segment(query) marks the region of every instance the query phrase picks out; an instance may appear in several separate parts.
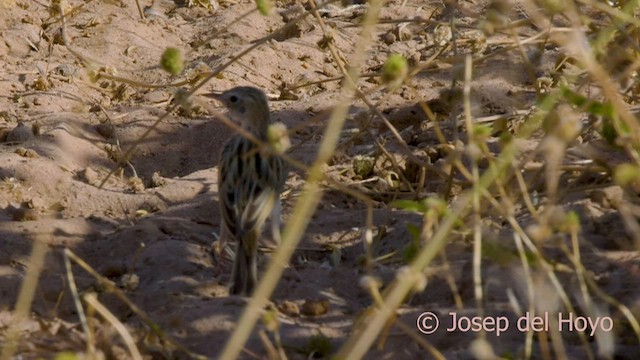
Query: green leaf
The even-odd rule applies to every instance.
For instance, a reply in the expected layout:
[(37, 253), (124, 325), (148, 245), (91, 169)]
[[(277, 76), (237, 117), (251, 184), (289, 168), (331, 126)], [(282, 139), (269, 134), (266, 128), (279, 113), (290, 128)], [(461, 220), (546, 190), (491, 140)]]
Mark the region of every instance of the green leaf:
[(422, 229), (416, 225), (411, 223), (407, 223), (407, 229), (411, 236), (412, 236), (412, 240), (415, 242), (419, 242), (422, 231)]
[(256, 0), (257, 8), (260, 13), (265, 16), (269, 15), (272, 8), (272, 1), (270, 0)]
[(56, 360), (78, 360), (79, 358), (77, 354), (73, 352), (69, 351), (63, 351), (65, 352), (61, 352), (57, 353), (53, 359)]
[(396, 200), (391, 203), (392, 207), (407, 211), (410, 211), (422, 213), (426, 212), (430, 208), (424, 202), (420, 202), (411, 200)]
[(615, 183), (622, 186), (626, 186), (633, 183), (637, 182), (640, 178), (640, 169), (637, 165), (629, 164), (624, 164), (617, 166), (614, 170), (613, 179)]
[(402, 251), (404, 262), (408, 263), (415, 259), (419, 252), (420, 248), (420, 244), (416, 242), (412, 242), (403, 247), (403, 251)]
[(616, 140), (618, 137), (618, 133), (615, 128), (611, 120), (607, 119), (603, 119), (602, 126), (600, 132), (601, 136), (611, 145), (615, 145)]
[(565, 100), (570, 103), (582, 109), (588, 113), (595, 115), (600, 116), (607, 119), (613, 119), (616, 115), (615, 109), (611, 103), (605, 103), (598, 101), (590, 99), (572, 90), (565, 86), (561, 86), (561, 93)]

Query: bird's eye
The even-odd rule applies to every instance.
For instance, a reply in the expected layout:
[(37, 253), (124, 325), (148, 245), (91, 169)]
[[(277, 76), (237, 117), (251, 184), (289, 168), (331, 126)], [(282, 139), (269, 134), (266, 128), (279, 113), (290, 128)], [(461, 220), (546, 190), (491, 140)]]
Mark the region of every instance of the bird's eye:
[(238, 101), (238, 97), (234, 95), (232, 95), (229, 99), (231, 103), (234, 103)]

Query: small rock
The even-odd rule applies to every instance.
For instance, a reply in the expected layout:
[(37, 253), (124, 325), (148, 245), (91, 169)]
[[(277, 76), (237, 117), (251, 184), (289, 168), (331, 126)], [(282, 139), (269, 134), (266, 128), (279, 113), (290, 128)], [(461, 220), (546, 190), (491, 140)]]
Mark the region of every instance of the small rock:
[(329, 63), (325, 63), (321, 66), (323, 67), (322, 72), (327, 76), (331, 76), (329, 77), (335, 76), (339, 73), (338, 72), (334, 65), (333, 65)]
[(396, 37), (393, 33), (389, 32), (386, 33), (381, 36), (382, 41), (386, 44), (389, 45), (390, 45), (396, 42)]
[(330, 304), (328, 300), (325, 299), (321, 300), (306, 300), (302, 307), (302, 314), (308, 316), (318, 316), (326, 314), (328, 312)]
[(164, 20), (168, 20), (168, 17), (164, 14), (162, 9), (155, 8), (151, 6), (148, 6), (144, 8), (144, 14), (147, 19), (151, 19), (154, 18)]
[(45, 208), (45, 202), (42, 198), (38, 197), (34, 197), (36, 198), (32, 198), (27, 201), (23, 202), (23, 207), (25, 207), (31, 209), (40, 209)]
[(53, 69), (53, 72), (61, 76), (67, 77), (71, 77), (75, 75), (77, 71), (77, 70), (73, 65), (67, 64), (62, 64)]
[(83, 171), (79, 173), (79, 179), (87, 183), (87, 184), (94, 185), (98, 182), (99, 178), (98, 173), (92, 169), (88, 167), (83, 170)]
[(159, 172), (154, 172), (151, 177), (150, 183), (150, 187), (154, 188), (155, 187), (159, 187), (165, 185), (167, 182), (167, 180), (161, 176)]
[(609, 208), (616, 208), (623, 200), (624, 195), (624, 191), (621, 186), (611, 186), (601, 189), (597, 189), (590, 193), (590, 197), (593, 201), (599, 204), (604, 207)]
[(6, 142), (15, 143), (21, 143), (30, 140), (33, 136), (32, 130), (27, 127), (23, 122), (19, 122), (17, 126), (8, 133), (6, 137)]
[(416, 51), (411, 51), (407, 56), (408, 65), (415, 66), (419, 63), (421, 59), (421, 55), (420, 52)]
[(286, 300), (284, 301), (278, 305), (278, 308), (280, 312), (291, 317), (298, 317), (300, 314), (300, 310), (299, 306), (295, 303), (291, 301)]
[(306, 10), (303, 5), (299, 4), (295, 4), (287, 8), (280, 12), (280, 16), (281, 15), (284, 22), (288, 22), (300, 16), (306, 12)]
[(60, 212), (67, 208), (67, 206), (61, 202), (55, 202), (49, 206), (48, 210), (55, 212)]
[(22, 147), (18, 147), (15, 151), (15, 153), (23, 157), (30, 158), (37, 158), (38, 156), (37, 152), (35, 150), (31, 149), (27, 149)]
[(107, 139), (112, 138), (114, 134), (114, 128), (112, 124), (103, 123), (96, 125), (96, 129), (98, 133), (102, 136)]

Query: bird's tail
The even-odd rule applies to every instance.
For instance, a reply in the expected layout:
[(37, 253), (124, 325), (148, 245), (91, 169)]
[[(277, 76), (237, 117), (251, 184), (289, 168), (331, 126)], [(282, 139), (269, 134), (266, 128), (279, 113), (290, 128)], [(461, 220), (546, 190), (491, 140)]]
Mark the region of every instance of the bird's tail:
[(246, 246), (243, 246), (243, 241), (237, 241), (237, 246), (232, 278), (231, 294), (249, 296), (251, 295), (257, 283), (257, 246), (249, 246), (248, 250)]

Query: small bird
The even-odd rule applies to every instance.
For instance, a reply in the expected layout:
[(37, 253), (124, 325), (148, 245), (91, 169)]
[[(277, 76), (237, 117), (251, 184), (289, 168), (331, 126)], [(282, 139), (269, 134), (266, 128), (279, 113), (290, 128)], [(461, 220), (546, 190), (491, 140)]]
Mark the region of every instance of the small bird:
[[(219, 161), (219, 172), (218, 191), (221, 216), (221, 242), (226, 241), (225, 237), (235, 238), (237, 244), (230, 293), (238, 295), (251, 295), (257, 283), (257, 244), (267, 218), (271, 215), (272, 235), (277, 243), (280, 239), (280, 215), (281, 209), (280, 198), (287, 176), (287, 172), (284, 160), (241, 134), (236, 134), (223, 147)], [(229, 109), (229, 118), (261, 142), (267, 143), (270, 120), (270, 114), (266, 95), (259, 89), (252, 87), (236, 87), (219, 94), (210, 95), (223, 103)]]

